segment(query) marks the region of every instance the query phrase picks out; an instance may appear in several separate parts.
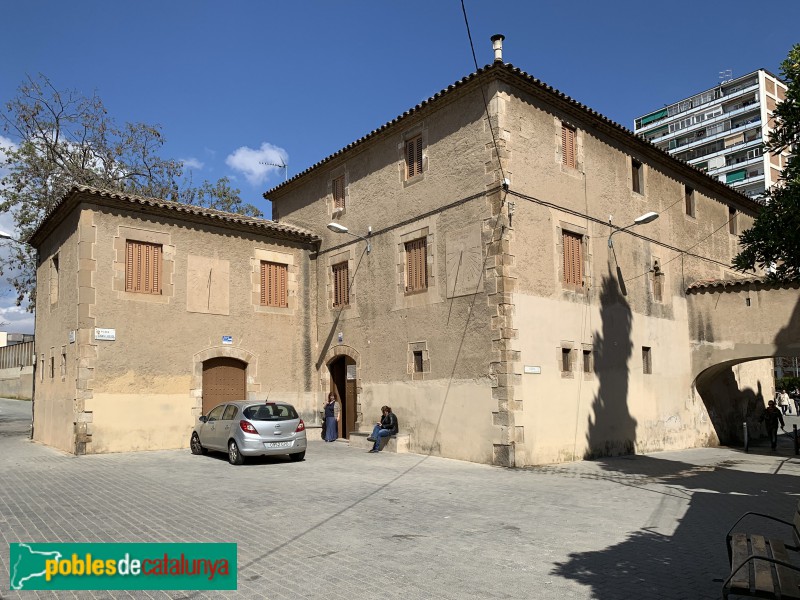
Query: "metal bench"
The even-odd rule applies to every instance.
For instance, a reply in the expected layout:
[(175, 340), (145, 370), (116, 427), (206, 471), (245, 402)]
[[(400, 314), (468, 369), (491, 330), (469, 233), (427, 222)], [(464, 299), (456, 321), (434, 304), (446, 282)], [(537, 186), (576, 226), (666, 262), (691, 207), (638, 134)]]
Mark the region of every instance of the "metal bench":
[[(731, 573), (723, 584), (723, 599), (731, 595), (800, 600), (800, 565), (797, 552), (800, 548), (800, 501), (796, 507), (793, 521), (787, 521), (764, 513), (748, 512), (742, 515), (725, 535)], [(787, 542), (782, 539), (769, 537), (761, 534), (734, 532), (735, 528), (748, 516), (759, 517), (789, 526), (792, 533), (792, 542)]]

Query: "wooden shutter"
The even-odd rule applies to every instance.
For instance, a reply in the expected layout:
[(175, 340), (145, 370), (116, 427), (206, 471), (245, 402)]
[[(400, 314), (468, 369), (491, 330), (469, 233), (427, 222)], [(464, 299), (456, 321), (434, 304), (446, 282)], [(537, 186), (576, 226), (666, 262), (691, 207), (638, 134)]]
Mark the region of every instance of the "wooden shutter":
[(336, 177), (332, 182), (332, 190), (335, 209), (345, 209), (345, 180), (344, 176)]
[(422, 173), (422, 166), (423, 162), (422, 157), (422, 136), (420, 135), (406, 142), (406, 156), (407, 178), (409, 179)]
[(349, 305), (349, 271), (347, 262), (343, 262), (332, 266), (333, 278), (333, 307), (343, 307)]
[(405, 243), (406, 259), (406, 292), (413, 292), (425, 290), (428, 286), (427, 267), (427, 238), (424, 237)]
[(288, 307), (287, 294), (287, 277), (288, 269), (287, 265), (265, 261), (261, 261), (261, 294), (260, 303), (266, 306), (283, 308)]
[(566, 124), (562, 124), (562, 164), (570, 168), (576, 168), (576, 130)]
[(563, 241), (563, 280), (565, 284), (577, 286), (582, 286), (583, 280), (582, 236), (568, 231), (562, 231)]
[(136, 293), (161, 294), (160, 279), (160, 273), (162, 266), (162, 245), (133, 241), (126, 241), (126, 291)]

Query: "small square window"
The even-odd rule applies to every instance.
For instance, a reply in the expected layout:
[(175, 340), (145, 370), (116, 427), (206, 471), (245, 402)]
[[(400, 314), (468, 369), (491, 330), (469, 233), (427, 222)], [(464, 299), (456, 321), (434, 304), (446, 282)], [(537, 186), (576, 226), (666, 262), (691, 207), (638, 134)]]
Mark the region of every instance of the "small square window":
[(643, 374), (652, 374), (652, 353), (650, 347), (642, 347), (642, 356)]
[(561, 348), (561, 367), (562, 373), (568, 373), (572, 371), (571, 357), (572, 351), (570, 348)]
[(413, 353), (413, 367), (415, 373), (423, 373), (423, 352), (420, 350), (414, 350)]
[(688, 186), (685, 186), (685, 213), (686, 215), (694, 218), (696, 215), (695, 194), (694, 189)]
[(643, 194), (644, 185), (643, 184), (643, 164), (635, 159), (631, 159), (632, 191), (639, 194)]
[(592, 362), (592, 351), (585, 349), (582, 351), (583, 365), (583, 373), (593, 373)]
[(729, 219), (728, 223), (729, 227), (729, 233), (732, 235), (738, 235), (738, 214), (735, 208), (729, 206)]

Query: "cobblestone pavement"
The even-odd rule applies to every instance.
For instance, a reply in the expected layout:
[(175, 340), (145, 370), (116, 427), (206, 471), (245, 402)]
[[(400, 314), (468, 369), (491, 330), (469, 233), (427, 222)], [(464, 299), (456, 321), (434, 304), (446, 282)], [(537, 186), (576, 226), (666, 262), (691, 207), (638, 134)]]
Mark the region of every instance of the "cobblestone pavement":
[[(220, 456), (193, 456), (186, 450), (74, 457), (26, 440), (31, 404), (0, 399), (0, 595), (4, 598), (245, 598), (277, 600), (303, 598), (361, 599), (627, 599), (720, 598), (720, 581), (726, 571), (725, 531), (739, 513), (755, 509), (789, 517), (799, 497), (800, 465), (786, 437), (776, 454), (719, 449), (700, 449), (515, 470), (410, 454), (372, 454), (312, 439), (304, 462), (267, 458), (234, 468)], [(9, 542), (237, 542), (239, 571), (237, 592), (9, 592)]]

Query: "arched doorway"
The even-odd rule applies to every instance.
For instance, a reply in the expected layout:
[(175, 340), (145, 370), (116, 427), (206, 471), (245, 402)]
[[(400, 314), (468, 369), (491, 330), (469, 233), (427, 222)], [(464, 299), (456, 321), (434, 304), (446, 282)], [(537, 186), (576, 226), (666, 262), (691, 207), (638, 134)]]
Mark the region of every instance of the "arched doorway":
[(207, 414), (210, 409), (222, 402), (247, 399), (246, 380), (246, 373), (247, 363), (230, 357), (215, 357), (202, 362), (202, 408), (203, 414)]
[(356, 430), (357, 410), (357, 393), (356, 362), (351, 356), (341, 355), (329, 362), (328, 367), (330, 375), (330, 391), (336, 394), (340, 401), (342, 410), (339, 423), (339, 437), (348, 439), (350, 433)]

